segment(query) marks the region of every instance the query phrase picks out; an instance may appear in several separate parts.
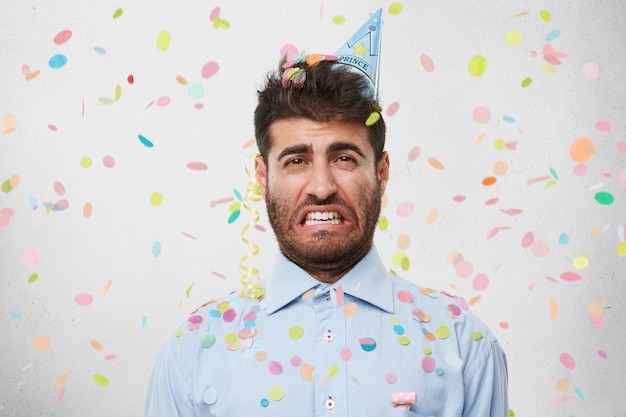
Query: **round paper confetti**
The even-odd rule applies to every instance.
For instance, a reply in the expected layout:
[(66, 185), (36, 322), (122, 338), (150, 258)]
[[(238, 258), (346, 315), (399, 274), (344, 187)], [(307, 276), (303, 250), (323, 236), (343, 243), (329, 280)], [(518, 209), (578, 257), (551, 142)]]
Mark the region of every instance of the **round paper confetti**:
[(48, 63), (51, 69), (56, 69), (60, 68), (66, 65), (68, 60), (66, 56), (62, 54), (57, 54), (50, 58)]
[(54, 37), (53, 42), (58, 45), (62, 45), (70, 39), (72, 35), (72, 31), (70, 30), (62, 30)]
[(477, 291), (483, 291), (488, 287), (489, 283), (489, 279), (487, 275), (485, 274), (479, 274), (474, 277), (474, 278), (472, 282), (473, 288)]
[(212, 347), (216, 342), (216, 338), (214, 334), (208, 332), (204, 332), (206, 333), (203, 333), (200, 339), (200, 342), (203, 347), (208, 349)]
[(157, 48), (161, 51), (165, 51), (169, 48), (171, 41), (170, 33), (168, 31), (164, 30), (158, 34), (156, 41), (156, 44)]
[(83, 157), (80, 162), (81, 167), (85, 168), (89, 168), (92, 166), (93, 162), (91, 158), (87, 157)]
[(433, 72), (435, 68), (435, 64), (429, 56), (422, 54), (420, 57), (420, 62), (425, 71), (429, 72)]
[(440, 339), (446, 339), (450, 336), (451, 332), (451, 331), (450, 327), (443, 325), (442, 326), (438, 326), (435, 331), (436, 336)]
[(302, 326), (298, 325), (295, 325), (290, 328), (288, 333), (290, 338), (293, 340), (297, 340), (301, 338), (304, 334), (304, 330)]
[(397, 382), (397, 378), (398, 379), (396, 374), (392, 372), (390, 372), (385, 375), (385, 381), (389, 384), (394, 384)]
[(275, 386), (271, 387), (268, 393), (268, 397), (273, 401), (279, 401), (283, 399), (285, 394), (284, 390), (282, 386)]
[(434, 371), (436, 364), (435, 360), (430, 356), (427, 356), (422, 359), (421, 365), (423, 370), (428, 373), (432, 373)]
[(588, 62), (583, 65), (582, 71), (583, 77), (589, 80), (592, 80), (596, 78), (599, 74), (599, 68), (597, 64), (593, 62)]
[(614, 196), (611, 193), (603, 191), (595, 194), (594, 199), (600, 204), (605, 205), (609, 205), (613, 204), (614, 200)]
[(471, 58), (468, 63), (468, 70), (470, 74), (476, 77), (480, 77), (486, 72), (487, 68), (487, 61), (485, 57), (480, 55), (476, 55)]
[(156, 192), (153, 192), (150, 198), (150, 204), (156, 207), (162, 205), (164, 199), (162, 194), (158, 192), (154, 191)]
[(396, 210), (396, 214), (401, 217), (405, 217), (409, 216), (413, 213), (415, 209), (415, 205), (412, 201), (407, 201), (402, 203), (398, 206)]
[(23, 261), (25, 267), (31, 269), (36, 268), (40, 265), (41, 261), (40, 255), (36, 252), (29, 252), (24, 256)]
[(345, 17), (341, 15), (337, 15), (332, 18), (332, 22), (335, 24), (340, 25), (344, 23), (345, 23)]
[(212, 61), (207, 63), (203, 66), (201, 73), (202, 78), (208, 79), (217, 73), (219, 69), (219, 64), (216, 62)]
[(575, 162), (585, 162), (592, 156), (596, 153), (595, 145), (593, 141), (589, 138), (584, 137), (575, 140), (570, 147), (569, 154), (571, 159)]
[(388, 10), (389, 14), (392, 15), (396, 15), (401, 13), (403, 9), (403, 7), (402, 3), (398, 2), (397, 2), (389, 5)]
[(352, 351), (348, 348), (343, 348), (340, 353), (340, 355), (341, 359), (347, 362), (347, 361), (351, 360), (352, 356)]
[(475, 108), (472, 115), (473, 119), (475, 122), (483, 124), (489, 122), (491, 118), (491, 113), (489, 109), (485, 107), (481, 106)]
[(49, 337), (45, 335), (41, 335), (36, 337), (32, 340), (32, 346), (34, 350), (39, 352), (42, 351), (46, 350), (50, 345), (51, 341)]
[(91, 294), (82, 293), (77, 295), (74, 300), (75, 300), (76, 304), (80, 305), (81, 306), (86, 306), (90, 305), (93, 301), (93, 296), (89, 295)]
[(376, 341), (370, 338), (360, 338), (359, 341), (360, 344), (362, 349), (367, 352), (371, 352), (372, 351), (376, 348)]
[(107, 168), (112, 168), (115, 166), (115, 162), (114, 157), (106, 155), (108, 156), (104, 156), (102, 160), (103, 166), (105, 166)]
[(521, 33), (521, 32), (514, 30), (509, 30), (505, 35), (505, 39), (506, 43), (512, 46), (514, 46), (519, 45), (522, 41), (523, 37)]

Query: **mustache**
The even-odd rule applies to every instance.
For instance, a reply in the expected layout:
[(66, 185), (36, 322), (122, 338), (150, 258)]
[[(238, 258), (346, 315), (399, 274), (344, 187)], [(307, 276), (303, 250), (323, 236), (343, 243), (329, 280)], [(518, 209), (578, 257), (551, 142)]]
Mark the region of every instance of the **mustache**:
[(296, 211), (300, 211), (310, 206), (340, 205), (350, 211), (351, 210), (348, 204), (341, 198), (335, 194), (334, 194), (324, 199), (320, 199), (314, 196), (310, 196), (300, 203), (297, 207)]

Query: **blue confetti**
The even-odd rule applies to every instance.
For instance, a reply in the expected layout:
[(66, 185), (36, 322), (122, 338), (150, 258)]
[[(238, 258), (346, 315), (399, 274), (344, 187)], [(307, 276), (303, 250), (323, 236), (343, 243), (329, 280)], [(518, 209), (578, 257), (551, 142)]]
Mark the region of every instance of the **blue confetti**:
[(559, 29), (554, 29), (546, 35), (546, 41), (550, 42), (556, 39), (560, 36), (561, 32)]
[(144, 316), (142, 319), (141, 323), (141, 327), (142, 329), (145, 328), (147, 321), (147, 316)]
[(10, 312), (9, 313), (9, 317), (11, 317), (13, 319), (19, 319), (21, 318), (21, 314), (17, 312), (12, 311)]
[(559, 239), (559, 243), (562, 245), (567, 245), (569, 242), (569, 236), (565, 233), (564, 233), (560, 235)]
[(94, 47), (94, 51), (98, 54), (102, 55), (106, 54), (106, 50), (104, 48), (100, 47)]
[(140, 134), (139, 133), (138, 137), (142, 144), (147, 147), (151, 148), (155, 145), (152, 142), (142, 135)]
[(152, 249), (152, 253), (154, 257), (158, 257), (161, 253), (161, 244), (159, 241), (155, 241), (153, 244)]
[(66, 55), (58, 54), (49, 59), (49, 66), (54, 69), (57, 69), (62, 67), (67, 64), (67, 59)]

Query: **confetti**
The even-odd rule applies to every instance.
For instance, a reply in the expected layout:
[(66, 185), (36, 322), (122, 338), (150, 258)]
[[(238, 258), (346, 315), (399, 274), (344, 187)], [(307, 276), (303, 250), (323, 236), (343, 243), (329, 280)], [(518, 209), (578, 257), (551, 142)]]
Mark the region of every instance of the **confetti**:
[(140, 134), (139, 133), (138, 138), (143, 145), (149, 148), (155, 147), (154, 146), (153, 142), (152, 142), (144, 136)]
[(388, 6), (388, 11), (390, 15), (396, 15), (401, 13), (403, 9), (403, 7), (402, 3), (398, 2), (394, 3), (393, 3)]
[(422, 54), (420, 57), (420, 62), (424, 70), (428, 72), (433, 72), (435, 69), (435, 65), (433, 61), (428, 55)]
[(201, 73), (202, 78), (209, 79), (219, 71), (219, 66), (218, 62), (210, 61), (203, 66)]
[(58, 54), (53, 56), (49, 59), (48, 64), (52, 69), (57, 69), (62, 67), (66, 65), (68, 61), (66, 56), (62, 54)]
[(61, 45), (67, 42), (72, 36), (72, 31), (70, 30), (62, 30), (53, 38), (53, 42), (58, 45)]
[(583, 77), (588, 80), (592, 80), (598, 77), (600, 71), (598, 66), (597, 63), (593, 62), (588, 62), (583, 65), (582, 72)]
[(480, 105), (473, 110), (472, 117), (475, 122), (482, 124), (484, 124), (490, 121), (491, 117), (491, 113), (489, 109)]
[(476, 55), (471, 58), (468, 63), (468, 70), (471, 75), (477, 77), (481, 77), (486, 72), (487, 68), (487, 61), (485, 57), (481, 55)]
[(117, 19), (117, 18), (121, 17), (124, 12), (125, 11), (121, 8), (117, 8), (113, 14), (113, 19)]
[(51, 343), (50, 337), (46, 335), (42, 335), (35, 337), (32, 341), (32, 346), (34, 350), (40, 352), (45, 350), (48, 349)]
[(93, 377), (94, 381), (99, 385), (105, 387), (109, 385), (109, 380), (104, 376), (100, 374), (94, 374)]
[(76, 303), (80, 306), (86, 306), (90, 305), (93, 301), (93, 296), (89, 294), (83, 293), (76, 295), (74, 299)]
[(522, 33), (518, 31), (514, 30), (509, 30), (505, 35), (505, 41), (508, 45), (513, 46), (515, 46), (521, 44), (523, 39)]
[(170, 46), (171, 41), (171, 37), (169, 32), (165, 30), (163, 30), (157, 35), (156, 42), (157, 49), (161, 51), (166, 51)]
[(163, 204), (164, 198), (162, 194), (158, 192), (154, 191), (156, 192), (153, 192), (150, 198), (150, 204), (156, 207), (157, 207)]
[(337, 15), (332, 18), (332, 23), (337, 24), (335, 25), (340, 25), (344, 23), (345, 23), (346, 18), (342, 15)]

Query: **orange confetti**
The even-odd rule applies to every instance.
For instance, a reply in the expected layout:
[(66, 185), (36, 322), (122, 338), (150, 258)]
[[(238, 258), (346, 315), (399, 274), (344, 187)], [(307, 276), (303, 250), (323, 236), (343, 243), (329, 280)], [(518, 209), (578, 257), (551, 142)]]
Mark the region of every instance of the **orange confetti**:
[(551, 320), (555, 320), (557, 317), (559, 313), (559, 306), (556, 301), (552, 300), (550, 302), (550, 318)]
[(20, 180), (20, 176), (16, 174), (14, 174), (10, 177), (9, 181), (9, 185), (12, 187), (10, 188), (16, 188), (19, 184)]
[(486, 177), (482, 180), (482, 184), (485, 186), (490, 186), (496, 183), (496, 178), (491, 176), (488, 177)]
[(49, 346), (51, 342), (49, 337), (45, 335), (41, 335), (36, 337), (32, 340), (32, 346), (34, 350), (38, 351), (42, 351), (46, 350)]
[(599, 226), (595, 228), (590, 232), (590, 237), (594, 237), (598, 235), (602, 230), (604, 228), (601, 226)]
[(86, 202), (83, 208), (83, 215), (86, 219), (90, 217), (91, 217), (93, 210), (92, 204), (88, 202), (87, 204)]
[(571, 159), (575, 162), (583, 162), (587, 161), (590, 157), (596, 154), (595, 143), (589, 138), (583, 137), (574, 141), (570, 147), (569, 153)]
[(312, 381), (314, 376), (314, 372), (316, 367), (308, 364), (303, 364), (300, 368), (300, 377), (306, 381), (310, 382)]
[(433, 224), (431, 223), (435, 222), (438, 217), (438, 211), (436, 208), (432, 208), (428, 213), (426, 217), (426, 222), (429, 224)]
[(267, 353), (263, 351), (258, 351), (255, 355), (255, 360), (258, 362), (265, 362), (267, 359)]
[(601, 317), (603, 312), (603, 303), (593, 301), (588, 304), (588, 313), (590, 317)]
[(181, 75), (177, 75), (176, 78), (177, 83), (182, 84), (180, 85), (186, 86), (188, 83), (186, 79), (182, 76)]
[(243, 148), (245, 149), (250, 147), (256, 143), (255, 138), (252, 138), (250, 139), (244, 143)]
[(480, 135), (476, 138), (475, 143), (476, 145), (480, 144), (485, 138), (486, 136), (484, 133)]
[(443, 170), (445, 169), (444, 165), (437, 159), (434, 157), (429, 157), (428, 160), (429, 164), (434, 168), (436, 169)]
[(568, 379), (564, 378), (560, 379), (556, 382), (556, 387), (557, 389), (563, 391), (570, 387), (570, 382)]
[(528, 12), (526, 11), (522, 11), (517, 13), (513, 16), (516, 17), (520, 17), (528, 15)]
[(102, 291), (101, 295), (104, 296), (105, 294), (111, 286), (112, 285), (112, 281), (110, 278), (106, 283)]
[(482, 296), (478, 295), (470, 299), (468, 303), (469, 305), (473, 305), (477, 303), (481, 300)]
[(64, 386), (64, 385), (67, 380), (68, 376), (64, 374), (60, 376), (59, 376), (56, 381), (56, 385), (57, 387), (61, 387)]
[(94, 349), (99, 350), (103, 350), (103, 346), (97, 341), (96, 340), (92, 340), (91, 343), (91, 345)]

